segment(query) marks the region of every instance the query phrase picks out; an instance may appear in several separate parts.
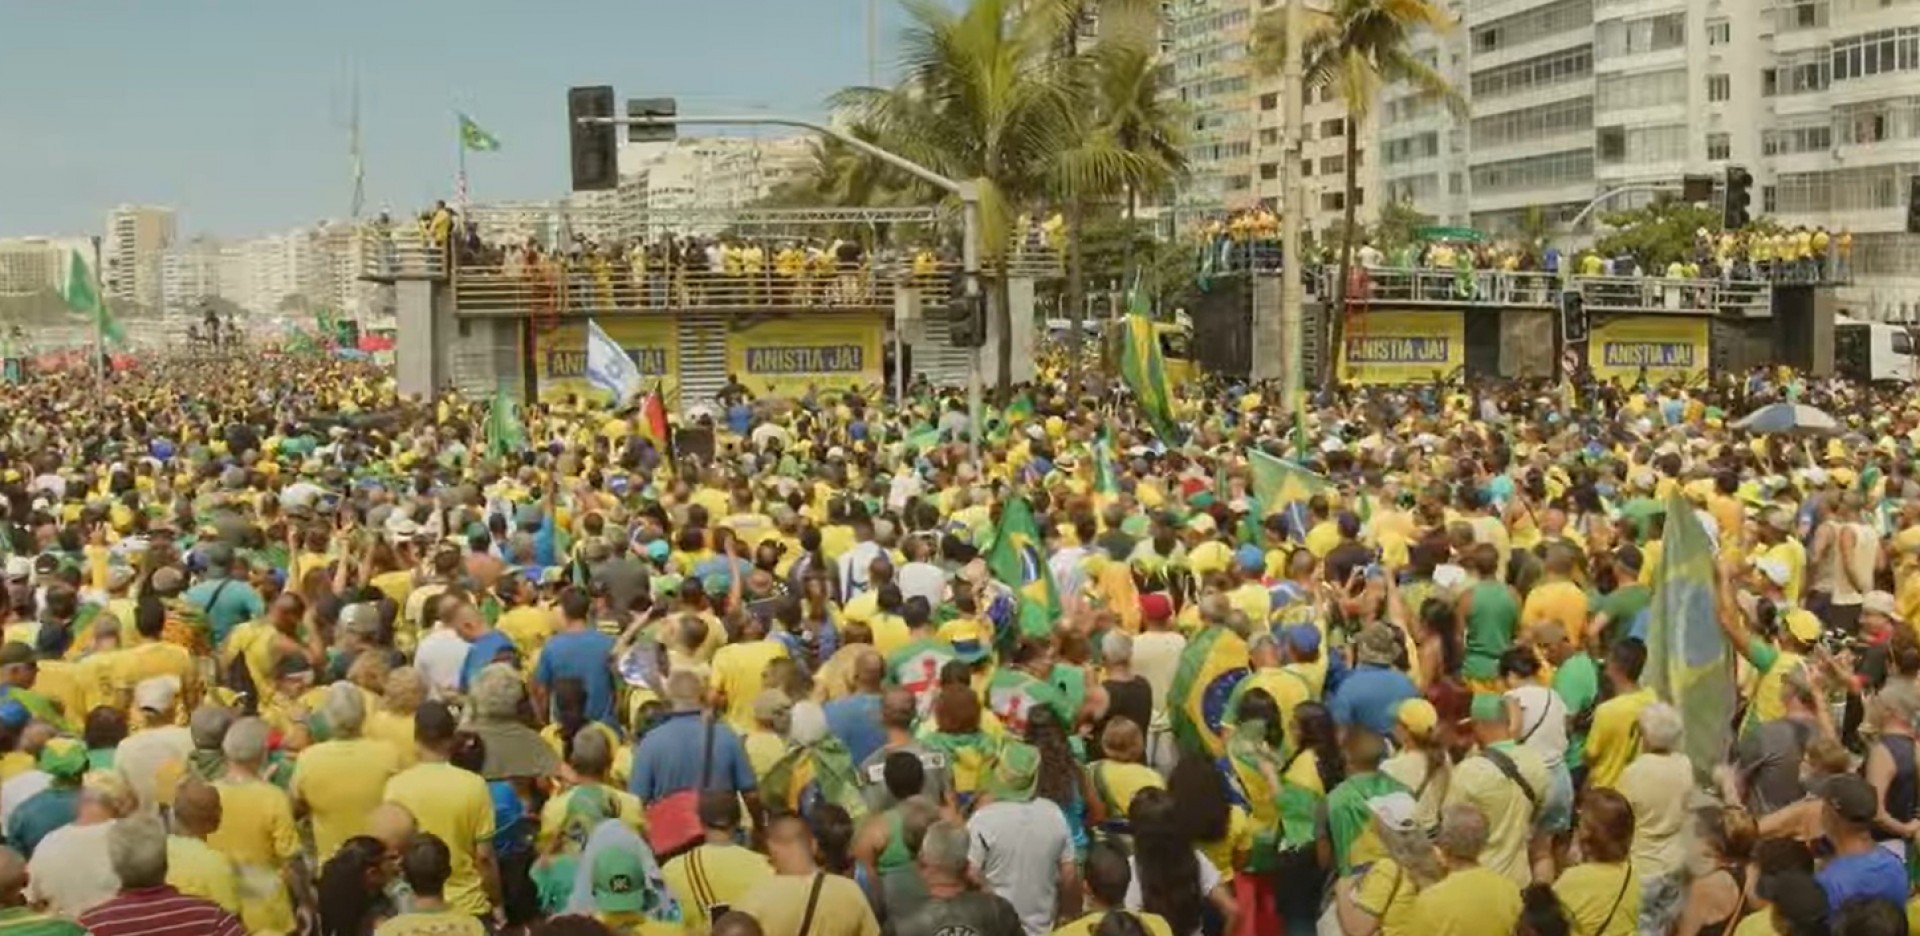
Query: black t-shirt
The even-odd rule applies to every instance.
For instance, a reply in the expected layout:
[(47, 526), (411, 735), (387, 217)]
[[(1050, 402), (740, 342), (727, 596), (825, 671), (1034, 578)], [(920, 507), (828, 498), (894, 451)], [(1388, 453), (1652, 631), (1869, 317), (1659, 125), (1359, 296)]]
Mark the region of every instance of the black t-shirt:
[(888, 931), (891, 936), (1000, 936), (1022, 933), (1022, 922), (1012, 905), (1005, 899), (990, 893), (971, 891), (952, 898), (929, 900), (913, 911), (889, 922)]
[(1106, 715), (1094, 733), (1089, 757), (1096, 760), (1105, 756), (1099, 741), (1104, 732), (1106, 723), (1116, 717), (1126, 717), (1144, 732), (1150, 725), (1153, 701), (1151, 684), (1143, 678), (1137, 676), (1125, 681), (1108, 680), (1102, 684), (1108, 695), (1109, 701)]

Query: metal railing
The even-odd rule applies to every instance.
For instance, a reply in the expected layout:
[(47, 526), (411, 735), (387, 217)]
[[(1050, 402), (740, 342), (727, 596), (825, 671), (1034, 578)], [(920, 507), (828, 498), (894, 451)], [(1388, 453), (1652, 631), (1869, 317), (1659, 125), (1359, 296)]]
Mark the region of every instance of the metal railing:
[[(1557, 278), (1551, 273), (1476, 269), (1468, 270), (1355, 266), (1350, 270), (1346, 300), (1349, 305), (1360, 304), (1455, 306), (1464, 305), (1510, 306), (1552, 308), (1557, 302), (1560, 290)], [(1331, 296), (1338, 276), (1338, 266), (1328, 264), (1319, 270), (1319, 294)]]
[(495, 315), (526, 314), (539, 317), (690, 310), (767, 309), (891, 309), (901, 288), (917, 288), (925, 304), (945, 303), (957, 264), (947, 263), (925, 266), (836, 264), (830, 267), (774, 268), (733, 272), (683, 269), (650, 269), (624, 264), (544, 261), (530, 264), (457, 267), (453, 281), (455, 307), (460, 314)]
[[(1723, 285), (1720, 280), (1695, 278), (1582, 276), (1571, 279), (1571, 285), (1588, 313), (1624, 312), (1635, 313), (1674, 313), (1713, 314), (1721, 308)], [(1765, 289), (1765, 284), (1754, 282), (1753, 286)]]
[(360, 277), (366, 280), (389, 282), (398, 279), (444, 279), (447, 274), (447, 252), (445, 246), (433, 243), (425, 233), (413, 228), (387, 228), (368, 227), (358, 239), (360, 250)]

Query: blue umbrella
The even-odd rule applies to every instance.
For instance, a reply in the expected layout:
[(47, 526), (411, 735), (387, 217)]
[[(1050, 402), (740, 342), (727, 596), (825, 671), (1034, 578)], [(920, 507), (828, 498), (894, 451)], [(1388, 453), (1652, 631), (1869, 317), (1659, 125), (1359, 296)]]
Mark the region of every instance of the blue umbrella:
[(1820, 435), (1836, 433), (1841, 428), (1834, 418), (1820, 409), (1802, 404), (1784, 402), (1767, 405), (1734, 422), (1730, 428), (1758, 434), (1791, 434)]

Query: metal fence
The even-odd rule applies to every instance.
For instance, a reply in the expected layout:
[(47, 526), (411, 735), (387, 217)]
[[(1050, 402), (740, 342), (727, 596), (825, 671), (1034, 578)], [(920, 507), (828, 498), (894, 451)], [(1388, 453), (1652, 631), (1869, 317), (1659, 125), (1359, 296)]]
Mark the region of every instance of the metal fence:
[[(1465, 270), (1356, 266), (1350, 270), (1345, 300), (1350, 304), (1422, 305), (1476, 305), (1552, 307), (1558, 300), (1559, 286), (1557, 278), (1550, 273), (1491, 270)], [(1338, 266), (1327, 265), (1319, 271), (1320, 295), (1331, 295), (1338, 276)]]
[(377, 282), (391, 282), (397, 279), (443, 279), (447, 276), (448, 254), (445, 246), (435, 244), (422, 232), (416, 229), (384, 228), (369, 226), (358, 240), (360, 247), (360, 278)]
[(456, 308), (463, 314), (496, 315), (532, 314), (537, 317), (674, 311), (679, 310), (892, 308), (901, 289), (917, 289), (924, 303), (945, 303), (957, 265), (948, 263), (929, 266), (848, 264), (734, 273), (684, 269), (649, 269), (628, 264), (544, 261), (530, 264), (458, 267), (452, 280)]

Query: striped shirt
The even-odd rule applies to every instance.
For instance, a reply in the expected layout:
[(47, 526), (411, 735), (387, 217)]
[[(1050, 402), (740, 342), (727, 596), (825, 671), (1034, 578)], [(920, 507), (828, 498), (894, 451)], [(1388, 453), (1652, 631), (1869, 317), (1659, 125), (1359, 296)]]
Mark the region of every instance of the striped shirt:
[(112, 899), (82, 914), (79, 922), (94, 936), (245, 936), (245, 929), (237, 918), (211, 901), (182, 895), (170, 884), (153, 887), (123, 890)]

